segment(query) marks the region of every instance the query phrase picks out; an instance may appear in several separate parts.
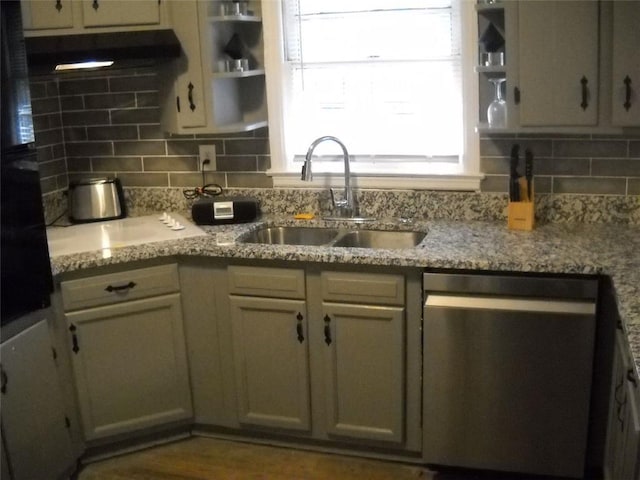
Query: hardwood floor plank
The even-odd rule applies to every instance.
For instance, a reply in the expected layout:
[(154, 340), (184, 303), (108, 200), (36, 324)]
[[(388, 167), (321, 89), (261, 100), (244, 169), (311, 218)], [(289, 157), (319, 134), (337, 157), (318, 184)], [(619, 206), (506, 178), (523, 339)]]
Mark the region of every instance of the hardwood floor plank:
[(421, 467), (390, 462), (259, 445), (200, 437), (189, 439), (91, 464), (83, 468), (77, 480), (323, 480), (328, 479), (409, 480), (414, 479), (433, 480), (433, 472)]

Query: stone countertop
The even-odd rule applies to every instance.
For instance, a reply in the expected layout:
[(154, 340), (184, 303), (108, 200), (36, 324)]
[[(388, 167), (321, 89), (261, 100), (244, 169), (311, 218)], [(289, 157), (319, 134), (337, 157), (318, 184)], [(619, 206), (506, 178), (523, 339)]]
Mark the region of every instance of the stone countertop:
[[(401, 225), (391, 220), (356, 226), (318, 220), (304, 221), (275, 217), (264, 217), (257, 222), (235, 225), (201, 227), (208, 235), (112, 249), (106, 255), (102, 250), (52, 257), (53, 275), (58, 276), (76, 270), (160, 257), (183, 256), (203, 256), (230, 259), (256, 259), (410, 267), (585, 274), (604, 274), (610, 276), (614, 285), (620, 314), (626, 329), (637, 372), (640, 372), (640, 254), (640, 226), (605, 224), (545, 224), (530, 232), (510, 231), (503, 222), (455, 221), (421, 221), (408, 225)], [(428, 231), (427, 237), (416, 247), (409, 249), (381, 249), (249, 244), (237, 242), (243, 235), (262, 226), (286, 226), (284, 225), (351, 228), (397, 229)]]

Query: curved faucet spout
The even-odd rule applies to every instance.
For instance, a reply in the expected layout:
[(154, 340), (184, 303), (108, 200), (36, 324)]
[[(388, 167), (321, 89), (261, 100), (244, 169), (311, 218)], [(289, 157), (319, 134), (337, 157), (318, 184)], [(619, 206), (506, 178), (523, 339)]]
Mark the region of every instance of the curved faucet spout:
[(332, 141), (338, 144), (341, 148), (343, 152), (344, 164), (344, 177), (345, 181), (344, 194), (344, 199), (339, 201), (334, 198), (333, 192), (331, 190), (333, 206), (344, 214), (340, 216), (351, 216), (355, 214), (355, 211), (350, 179), (350, 158), (346, 147), (343, 142), (336, 137), (332, 136), (322, 136), (313, 141), (309, 147), (305, 157), (305, 161), (302, 170), (301, 180), (308, 181), (312, 181), (312, 156), (315, 149), (318, 145), (326, 141)]

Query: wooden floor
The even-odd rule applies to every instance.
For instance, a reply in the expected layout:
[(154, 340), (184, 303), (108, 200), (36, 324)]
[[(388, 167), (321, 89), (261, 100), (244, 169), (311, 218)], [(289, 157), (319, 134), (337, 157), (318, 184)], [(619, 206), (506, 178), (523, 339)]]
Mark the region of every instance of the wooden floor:
[(333, 479), (404, 480), (414, 479), (429, 480), (440, 478), (425, 468), (398, 463), (311, 452), (198, 437), (193, 438), (87, 465), (79, 472), (78, 480), (318, 480)]

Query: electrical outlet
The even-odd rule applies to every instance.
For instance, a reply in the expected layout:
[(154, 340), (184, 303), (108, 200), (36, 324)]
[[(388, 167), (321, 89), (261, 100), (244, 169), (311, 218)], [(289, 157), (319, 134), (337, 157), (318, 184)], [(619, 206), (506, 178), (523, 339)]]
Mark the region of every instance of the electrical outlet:
[(199, 164), (200, 170), (205, 171), (216, 171), (217, 168), (216, 163), (216, 147), (214, 143), (209, 145), (199, 145)]

